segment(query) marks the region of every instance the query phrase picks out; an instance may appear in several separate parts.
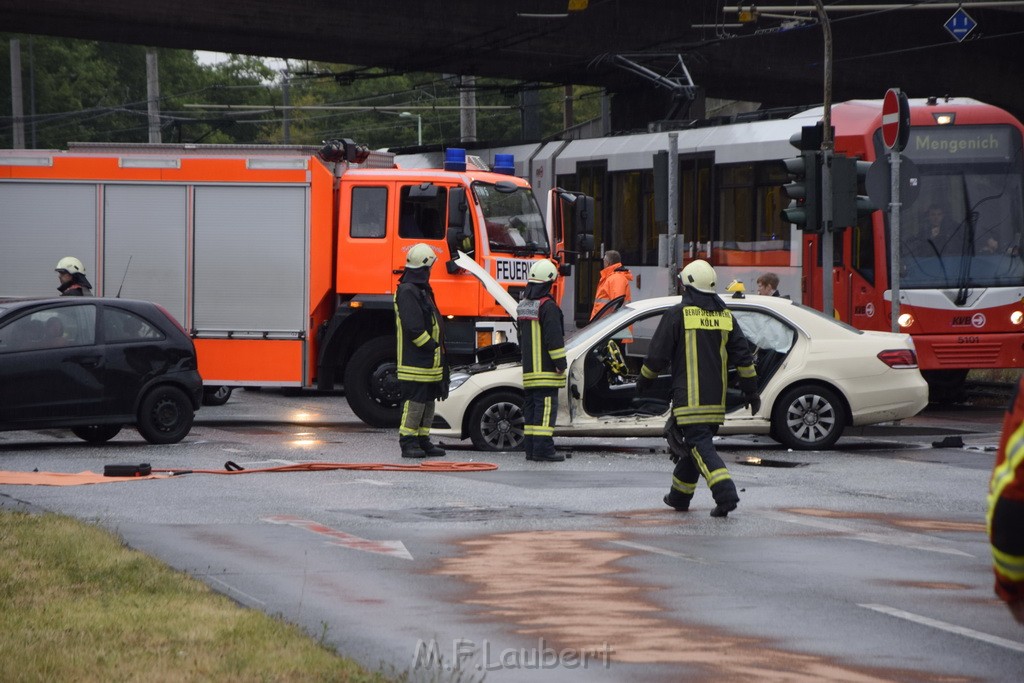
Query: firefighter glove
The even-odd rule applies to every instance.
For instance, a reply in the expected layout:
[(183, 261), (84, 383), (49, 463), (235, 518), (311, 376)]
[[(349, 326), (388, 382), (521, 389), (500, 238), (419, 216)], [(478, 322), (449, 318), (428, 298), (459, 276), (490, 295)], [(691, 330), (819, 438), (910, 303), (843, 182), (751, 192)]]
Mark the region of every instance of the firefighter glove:
[(750, 406), (751, 414), (755, 414), (760, 410), (761, 402), (759, 395), (755, 392), (745, 392), (743, 395), (744, 405)]
[(653, 385), (653, 380), (641, 374), (637, 377), (636, 382), (635, 389), (637, 396), (641, 396), (647, 394)]

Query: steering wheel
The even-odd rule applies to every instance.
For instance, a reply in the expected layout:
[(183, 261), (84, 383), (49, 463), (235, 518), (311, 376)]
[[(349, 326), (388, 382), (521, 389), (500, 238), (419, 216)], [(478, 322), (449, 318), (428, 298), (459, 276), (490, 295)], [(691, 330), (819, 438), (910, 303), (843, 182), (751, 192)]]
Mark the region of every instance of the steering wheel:
[(601, 356), (603, 362), (613, 376), (619, 378), (624, 378), (628, 371), (623, 355), (618, 345), (614, 339), (609, 339)]

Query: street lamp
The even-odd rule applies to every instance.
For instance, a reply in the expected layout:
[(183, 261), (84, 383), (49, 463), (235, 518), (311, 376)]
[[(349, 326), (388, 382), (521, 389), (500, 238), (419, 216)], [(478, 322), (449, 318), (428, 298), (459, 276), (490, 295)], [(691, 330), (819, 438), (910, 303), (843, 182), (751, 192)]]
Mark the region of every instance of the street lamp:
[(415, 116), (417, 120), (417, 134), (418, 146), (422, 146), (422, 119), (421, 115), (417, 114), (413, 114), (407, 111), (399, 113), (399, 117), (410, 117)]

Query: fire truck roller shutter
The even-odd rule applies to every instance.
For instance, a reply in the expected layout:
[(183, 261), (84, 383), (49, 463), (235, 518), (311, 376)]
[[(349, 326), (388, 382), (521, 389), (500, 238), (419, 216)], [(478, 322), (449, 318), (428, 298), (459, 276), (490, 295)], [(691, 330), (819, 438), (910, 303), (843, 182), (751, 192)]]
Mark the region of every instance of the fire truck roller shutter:
[(94, 185), (44, 182), (0, 182), (0, 296), (57, 296), (57, 282), (52, 268), (62, 256), (73, 255), (82, 261), (93, 284), (98, 286), (95, 278), (97, 274), (97, 192)]
[(148, 300), (160, 304), (184, 326), (188, 324), (185, 317), (187, 226), (187, 188), (181, 185), (111, 185), (105, 187), (103, 283), (103, 290), (107, 296), (115, 296), (120, 289), (122, 297)]
[(201, 337), (207, 331), (227, 330), (246, 333), (272, 332), (275, 336), (297, 337), (305, 328), (307, 268), (308, 216), (307, 192), (305, 187), (236, 187), (202, 186), (195, 189), (195, 227), (194, 326)]

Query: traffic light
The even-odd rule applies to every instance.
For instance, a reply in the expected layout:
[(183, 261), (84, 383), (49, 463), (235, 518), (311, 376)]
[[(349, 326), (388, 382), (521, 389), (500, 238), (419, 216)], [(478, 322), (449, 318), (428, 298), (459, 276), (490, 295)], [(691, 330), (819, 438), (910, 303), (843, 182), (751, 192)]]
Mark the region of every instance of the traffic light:
[(783, 192), (792, 200), (788, 207), (780, 212), (781, 218), (795, 225), (806, 232), (820, 233), (822, 229), (821, 210), (821, 153), (814, 151), (802, 151), (800, 156), (782, 160), (791, 178), (791, 182), (783, 186)]
[(833, 157), (831, 171), (833, 222), (833, 231), (839, 231), (857, 224), (861, 216), (871, 213), (877, 208), (868, 197), (860, 194), (860, 190), (864, 187), (866, 175), (871, 163), (838, 154)]

